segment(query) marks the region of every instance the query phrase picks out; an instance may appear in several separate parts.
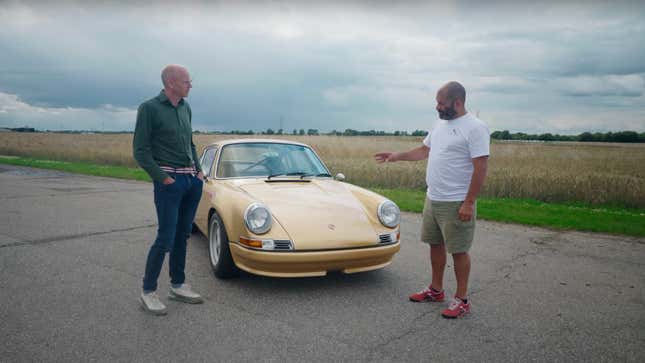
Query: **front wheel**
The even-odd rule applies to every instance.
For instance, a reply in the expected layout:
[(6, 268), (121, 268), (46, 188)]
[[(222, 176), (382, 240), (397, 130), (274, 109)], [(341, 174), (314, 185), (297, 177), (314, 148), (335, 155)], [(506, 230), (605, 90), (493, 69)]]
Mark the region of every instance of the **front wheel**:
[(239, 275), (239, 269), (235, 265), (231, 256), (227, 234), (222, 221), (218, 214), (214, 212), (211, 217), (209, 223), (208, 239), (209, 243), (209, 258), (211, 266), (216, 277), (221, 278), (231, 278)]

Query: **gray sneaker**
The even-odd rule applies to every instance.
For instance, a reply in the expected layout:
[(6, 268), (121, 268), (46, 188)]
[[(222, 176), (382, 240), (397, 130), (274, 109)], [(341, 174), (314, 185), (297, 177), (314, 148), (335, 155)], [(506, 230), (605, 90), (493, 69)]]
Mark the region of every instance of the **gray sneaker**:
[(166, 315), (167, 311), (166, 307), (160, 300), (155, 291), (148, 293), (142, 293), (140, 299), (142, 308), (146, 311), (155, 315)]
[(171, 287), (169, 294), (169, 299), (192, 304), (200, 304), (204, 302), (203, 298), (199, 294), (192, 291), (189, 284), (183, 284), (176, 288)]

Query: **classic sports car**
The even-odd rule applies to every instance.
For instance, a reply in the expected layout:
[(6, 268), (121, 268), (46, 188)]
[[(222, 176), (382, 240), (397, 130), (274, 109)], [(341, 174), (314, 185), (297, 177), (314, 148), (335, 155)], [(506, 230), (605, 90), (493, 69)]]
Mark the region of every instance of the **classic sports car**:
[(196, 227), (208, 237), (210, 263), (216, 276), (222, 278), (235, 276), (241, 269), (253, 274), (280, 277), (321, 276), (332, 270), (353, 273), (382, 268), (390, 264), (393, 256), (400, 248), (400, 211), (395, 203), (375, 193), (341, 181), (345, 177), (340, 173), (334, 179), (315, 152), (307, 145), (285, 140), (244, 139), (222, 141), (206, 146), (200, 161), (206, 177), (202, 197), (195, 220)]

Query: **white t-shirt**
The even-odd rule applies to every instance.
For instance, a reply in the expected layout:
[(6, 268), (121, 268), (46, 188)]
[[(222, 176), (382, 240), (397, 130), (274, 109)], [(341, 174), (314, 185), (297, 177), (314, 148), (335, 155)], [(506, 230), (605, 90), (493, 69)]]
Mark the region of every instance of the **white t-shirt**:
[(489, 130), (486, 124), (471, 114), (467, 113), (461, 117), (451, 120), (439, 120), (423, 141), (426, 146), (430, 148), (429, 158), (426, 172), (427, 194), (430, 199), (436, 201), (464, 201), (467, 194), (473, 171), (472, 159), (478, 157), (489, 155), (489, 145), (490, 141)]

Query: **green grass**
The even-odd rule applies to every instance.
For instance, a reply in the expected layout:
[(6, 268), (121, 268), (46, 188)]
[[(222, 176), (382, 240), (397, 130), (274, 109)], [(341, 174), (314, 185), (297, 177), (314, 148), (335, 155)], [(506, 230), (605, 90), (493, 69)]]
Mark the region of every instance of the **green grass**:
[[(566, 229), (627, 235), (645, 237), (645, 210), (637, 209), (628, 209), (610, 206), (604, 207), (583, 205), (579, 203), (546, 203), (530, 199), (478, 198), (478, 218), (494, 221), (514, 223), (560, 229)], [(375, 189), (373, 190), (389, 198), (398, 204), (401, 210), (413, 212), (422, 212), (425, 199), (425, 191), (410, 190)]]
[(46, 160), (8, 156), (0, 156), (0, 163), (7, 164), (33, 167), (37, 168), (59, 170), (73, 173), (90, 175), (147, 181), (151, 180), (145, 171), (139, 168), (130, 168), (119, 166), (102, 165), (80, 162), (73, 162)]
[[(486, 220), (515, 223), (559, 229), (565, 229), (627, 235), (645, 237), (645, 210), (614, 207), (605, 207), (589, 206), (578, 203), (544, 203), (536, 200), (496, 198), (479, 198), (478, 203), (478, 217)], [(142, 169), (77, 162), (70, 162), (43, 160), (9, 156), (0, 156), (0, 163), (58, 170), (75, 173), (90, 175), (149, 181), (149, 177)], [(416, 212), (422, 212), (425, 198), (425, 191), (413, 190), (385, 189), (372, 189), (396, 202), (403, 211)]]

